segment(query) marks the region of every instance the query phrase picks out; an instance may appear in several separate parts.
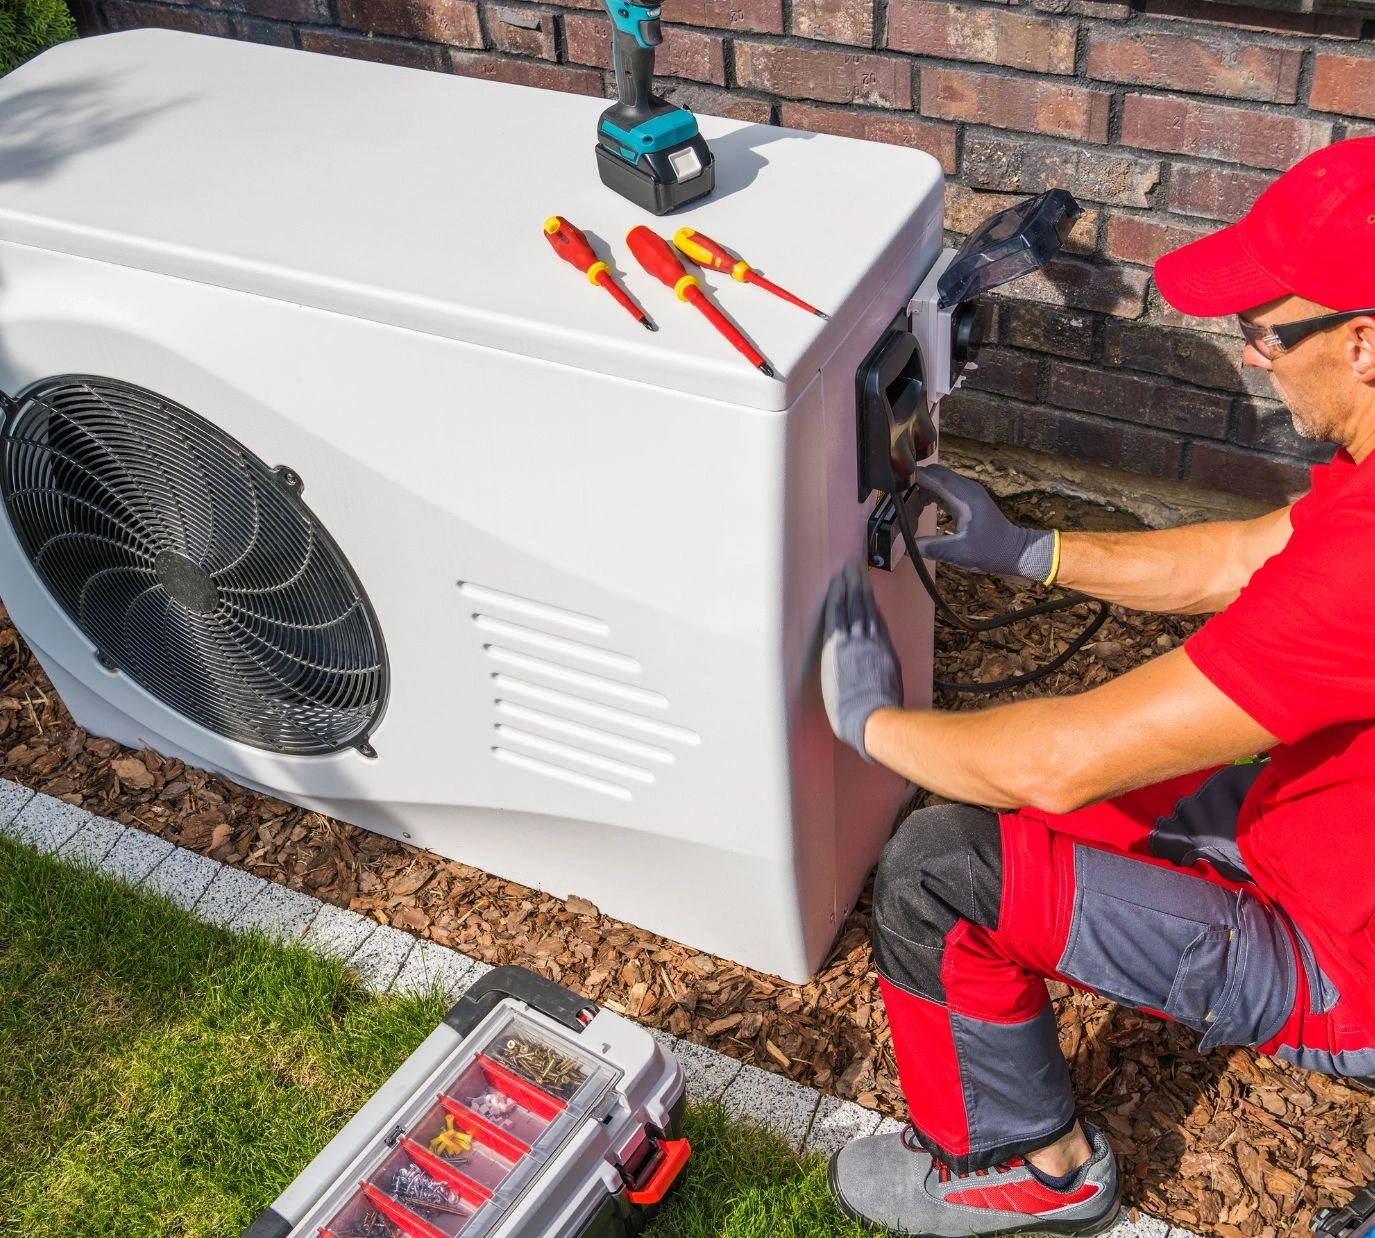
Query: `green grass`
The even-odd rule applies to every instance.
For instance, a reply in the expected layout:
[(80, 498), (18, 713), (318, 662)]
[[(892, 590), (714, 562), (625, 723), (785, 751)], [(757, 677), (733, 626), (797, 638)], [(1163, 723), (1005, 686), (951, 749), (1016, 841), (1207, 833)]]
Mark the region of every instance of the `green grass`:
[(53, 44), (76, 37), (75, 24), (64, 0), (0, 0), (0, 76), (6, 73)]
[[(282, 1189), (440, 1020), (442, 998), (376, 999), (331, 960), (203, 925), (162, 899), (146, 897), (93, 873), (68, 868), (0, 836), (0, 1236), (233, 1236)], [(685, 1128), (695, 1150), (686, 1178), (652, 1229), (653, 1238), (858, 1235), (830, 1207), (820, 1160), (800, 1160), (779, 1140), (757, 1127), (731, 1122), (715, 1107), (690, 1108)]]

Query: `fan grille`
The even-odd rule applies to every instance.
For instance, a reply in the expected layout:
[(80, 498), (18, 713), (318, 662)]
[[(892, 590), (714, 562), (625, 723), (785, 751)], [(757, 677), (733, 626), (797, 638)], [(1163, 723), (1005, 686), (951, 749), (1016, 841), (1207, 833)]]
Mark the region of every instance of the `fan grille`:
[(351, 746), (362, 748), (386, 701), (386, 652), (372, 608), (346, 559), (298, 495), (299, 481), (288, 469), (273, 470), (204, 418), (152, 391), (106, 378), (66, 375), (35, 384), (15, 401), (1, 441), (0, 492), (21, 545), (44, 584), (101, 656), (165, 704), (218, 735), (275, 752), (298, 755), (323, 754)]

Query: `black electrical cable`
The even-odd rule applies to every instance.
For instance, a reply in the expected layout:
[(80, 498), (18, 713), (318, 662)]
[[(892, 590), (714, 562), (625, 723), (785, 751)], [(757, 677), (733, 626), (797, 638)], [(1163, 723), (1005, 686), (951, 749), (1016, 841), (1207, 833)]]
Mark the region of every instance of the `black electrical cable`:
[(950, 623), (964, 631), (979, 632), (994, 630), (1037, 615), (1094, 603), (1099, 608), (1085, 628), (1064, 651), (1043, 666), (1023, 674), (985, 683), (967, 683), (933, 680), (933, 686), (940, 691), (975, 694), (990, 694), (1040, 680), (1058, 669), (1083, 648), (1107, 620), (1110, 610), (1109, 604), (1080, 593), (1072, 593), (982, 620), (968, 620), (956, 613), (939, 592), (915, 544), (915, 539), (906, 510), (905, 498), (900, 489), (892, 493), (896, 515), (905, 546), (923, 586), (931, 597), (938, 613)]

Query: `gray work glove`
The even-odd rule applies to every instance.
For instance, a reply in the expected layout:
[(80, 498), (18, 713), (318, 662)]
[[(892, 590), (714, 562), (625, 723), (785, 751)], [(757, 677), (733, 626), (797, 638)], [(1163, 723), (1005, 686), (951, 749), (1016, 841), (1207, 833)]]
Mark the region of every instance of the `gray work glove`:
[(822, 697), (830, 724), (837, 737), (853, 746), (866, 760), (872, 761), (863, 744), (865, 723), (878, 707), (902, 707), (903, 689), (900, 666), (868, 579), (860, 568), (851, 562), (831, 580), (825, 603), (825, 625), (821, 658)]
[(1012, 523), (1002, 514), (987, 491), (977, 482), (938, 464), (917, 469), (917, 484), (932, 495), (954, 520), (954, 531), (914, 538), (917, 550), (924, 557), (959, 566), (978, 572), (1017, 576), (1044, 583), (1051, 572), (1054, 555), (1055, 535), (1052, 530), (1025, 529)]

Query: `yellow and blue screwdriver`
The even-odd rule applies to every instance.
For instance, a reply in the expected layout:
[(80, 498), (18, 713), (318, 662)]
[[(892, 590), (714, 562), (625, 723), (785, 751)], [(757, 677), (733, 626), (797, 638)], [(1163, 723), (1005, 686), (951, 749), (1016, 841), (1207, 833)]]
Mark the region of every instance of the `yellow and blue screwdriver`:
[(829, 320), (829, 315), (788, 292), (757, 273), (749, 264), (733, 255), (721, 245), (705, 235), (685, 226), (674, 234), (674, 246), (699, 265), (729, 274), (737, 281), (756, 285), (824, 320)]

